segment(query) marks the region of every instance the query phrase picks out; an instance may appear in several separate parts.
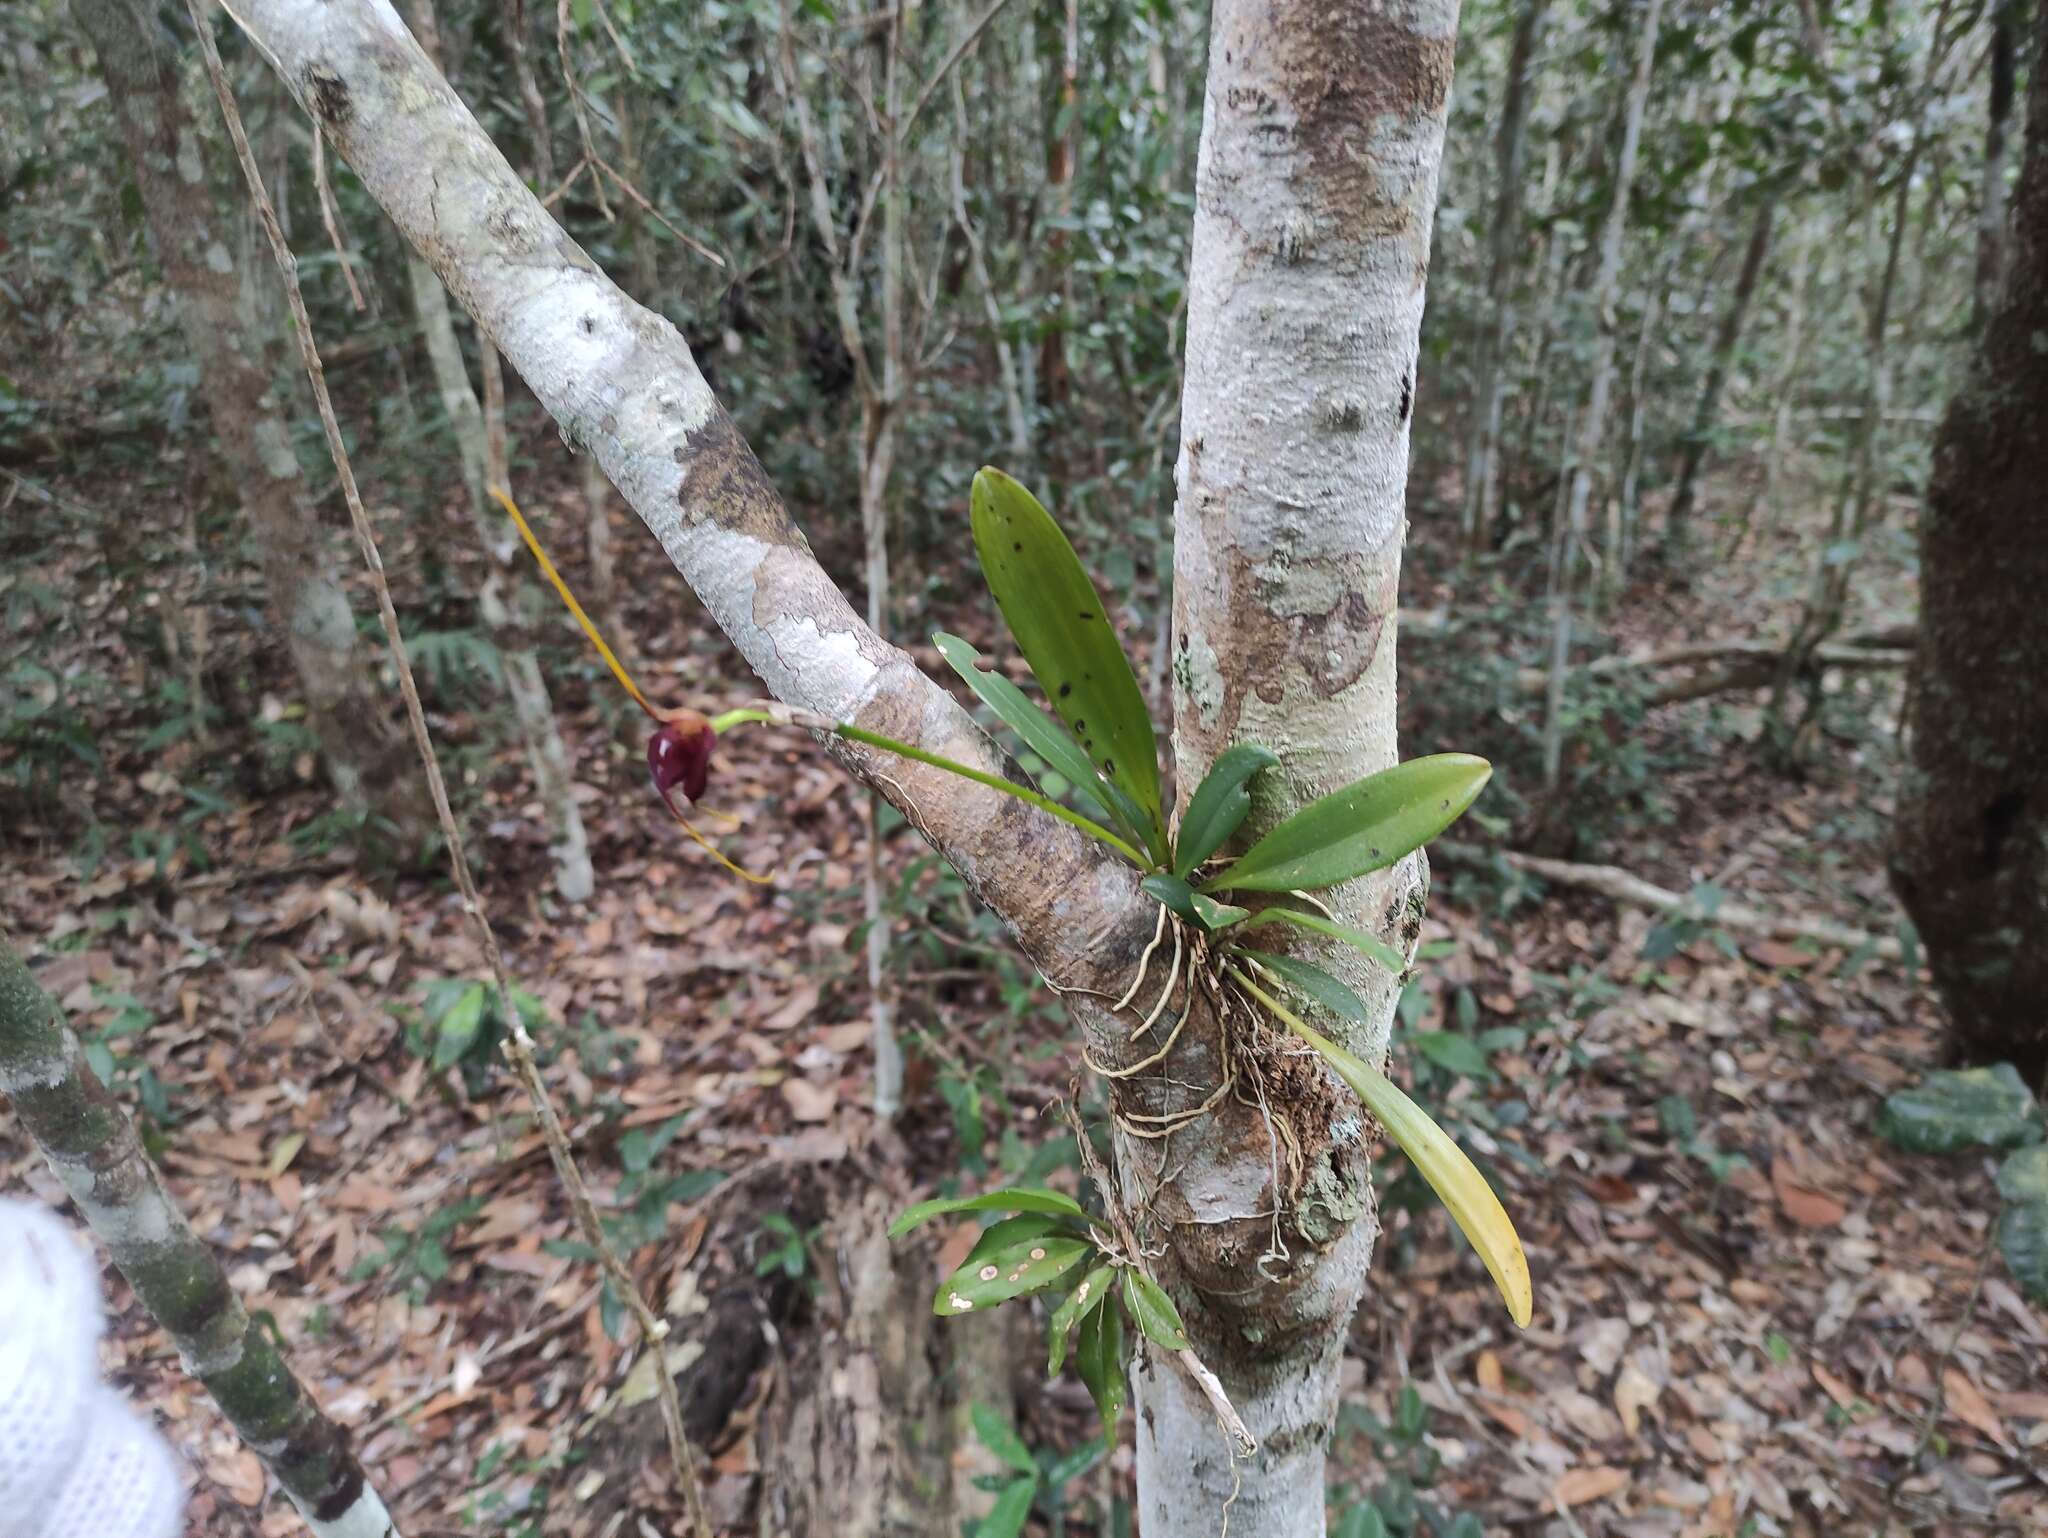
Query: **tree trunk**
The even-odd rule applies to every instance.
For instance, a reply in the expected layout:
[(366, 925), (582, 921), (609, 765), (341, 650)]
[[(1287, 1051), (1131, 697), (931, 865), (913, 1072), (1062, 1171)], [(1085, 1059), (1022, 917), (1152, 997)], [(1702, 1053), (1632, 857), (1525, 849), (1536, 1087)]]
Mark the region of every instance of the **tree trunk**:
[[(1791, 766), (1805, 755), (1804, 735), (1818, 708), (1821, 678), (1808, 667), (1811, 652), (1838, 629), (1846, 613), (1850, 586), (1878, 492), (1878, 446), (1890, 399), (1889, 319), (1900, 266), (1917, 150), (1909, 155), (1899, 177), (1883, 267), (1872, 303), (1866, 346), (1868, 372), (1855, 443), (1813, 571), (1808, 597), (1766, 709), (1766, 722), (1775, 755)], [(1794, 687), (1801, 688), (1805, 704), (1799, 722), (1788, 720)]]
[[(443, 284), (423, 258), (409, 253), (408, 268), (413, 300), (439, 393), (457, 443), (466, 496), (466, 510), (488, 564), (478, 595), (479, 614), (502, 662), (507, 697), (549, 831), (558, 892), (566, 902), (584, 903), (594, 892), (594, 875), (569, 756), (523, 615), (529, 618), (541, 607), (538, 591), (519, 575), (520, 544), (485, 490), (493, 485), (511, 494), (501, 372), (494, 347), (481, 345), (487, 400), (481, 407), (469, 379)], [(423, 38), (438, 37), (431, 0), (414, 0), (414, 14)], [(436, 48), (423, 43), (437, 63)]]
[(1559, 529), (1552, 607), (1551, 683), (1547, 698), (1542, 750), (1543, 783), (1546, 792), (1556, 789), (1561, 777), (1564, 685), (1569, 669), (1573, 592), (1584, 543), (1591, 492), (1607, 436), (1607, 419), (1614, 375), (1618, 327), (1616, 307), (1624, 235), (1664, 0), (1648, 0), (1633, 77), (1625, 97), (1623, 133), (1610, 204), (1603, 228), (1600, 263), (1592, 296), (1597, 326), (1590, 395), (1579, 425), (1579, 437), (1566, 514)]
[[(1046, 144), (1046, 179), (1053, 215), (1064, 220), (1073, 213), (1073, 188), (1078, 142), (1079, 0), (1055, 0), (1060, 6), (1060, 66)], [(1051, 275), (1060, 286), (1060, 302), (1054, 323), (1045, 328), (1039, 348), (1039, 375), (1042, 398), (1054, 411), (1066, 406), (1071, 386), (1067, 355), (1066, 332), (1074, 324), (1067, 230), (1055, 227), (1046, 234), (1045, 244)]]
[[(1280, 769), (1262, 778), (1246, 838), (1314, 797), (1395, 761), (1395, 615), (1419, 329), (1457, 20), (1456, 2), (1315, 7), (1296, 0), (1218, 0), (1214, 13), (1191, 264), (1175, 547), (1175, 758), (1183, 804), (1216, 754), (1239, 740), (1267, 744), (1283, 757)], [(1215, 1532), (1226, 1510), (1232, 1534), (1293, 1537), (1324, 1532), (1324, 1453), (1336, 1412), (1337, 1367), (1377, 1234), (1361, 1122), (1295, 1117), (1304, 1165), (1298, 1180), (1275, 1169), (1272, 1130), (1256, 1111), (1230, 1100), (1179, 1136), (1164, 1172), (1155, 1143), (1125, 1140), (1121, 1172), (1128, 1192), (1164, 1221), (1170, 1247), (1163, 1269), (1202, 1357), (1217, 1373), (1262, 1450), (1235, 1466), (1207, 1402), (1154, 1358), (1136, 1377), (1140, 1527), (1149, 1535)], [(1419, 927), (1426, 868), (1414, 858), (1329, 893), (1340, 916), (1404, 946)], [(1398, 982), (1337, 946), (1316, 959), (1346, 977), (1372, 1007), (1372, 1025), (1345, 1029), (1347, 1045), (1373, 1062), (1385, 1056)], [(1214, 1066), (1169, 1062), (1178, 1081), (1213, 1085)], [(1322, 1079), (1310, 1070), (1300, 1106), (1273, 1106), (1275, 1117), (1308, 1110)]]
[(0, 1095), (4, 1095), (145, 1307), (172, 1338), (185, 1364), (286, 1492), (317, 1538), (397, 1538), (397, 1530), (350, 1449), (347, 1432), (324, 1415), (295, 1377), (282, 1353), (276, 1325), (249, 1317), (217, 1259), (174, 1204), (122, 1108), (95, 1076), (60, 1010), (11, 949), (0, 943)]
[(357, 651), (355, 619), (326, 549), (320, 525), (303, 501), (304, 486), (283, 412), (273, 392), (261, 335), (248, 324), (244, 296), (209, 181), (210, 145), (184, 108), (173, 44), (152, 9), (133, 0), (73, 0), (74, 15), (93, 45), (141, 195), (150, 233), (198, 368), (215, 439), (233, 477), (259, 547), (271, 606), (287, 642), (325, 768), (346, 810), (381, 813), (398, 825), (403, 843), (419, 832), (409, 759), (374, 695), (367, 658)]
[[(900, 121), (905, 19), (899, 6), (885, 23), (882, 116), (881, 366), (878, 387), (864, 395), (862, 411), (861, 510), (868, 624), (886, 640), (890, 633), (889, 507), (898, 417), (904, 390), (904, 197)], [(891, 917), (885, 905), (879, 825), (880, 799), (869, 795), (863, 881), (867, 968), (875, 1071), (872, 1102), (877, 1116), (890, 1121), (900, 1112), (904, 1061), (894, 1022), (893, 981), (889, 967)]]
[(971, 142), (964, 90), (956, 73), (951, 83), (955, 129), (949, 152), (949, 181), (953, 219), (963, 238), (971, 277), (984, 313), (995, 354), (1007, 428), (1009, 461), (1004, 467), (1008, 473), (1025, 484), (1031, 484), (1032, 439), (1015, 350), (1006, 334), (998, 295), (987, 264), (983, 240), (970, 217), (966, 203), (965, 160), (967, 143)]
[(1696, 495), (1697, 479), (1718, 413), (1720, 400), (1741, 336), (1743, 322), (1764, 265), (1777, 203), (1776, 193), (1766, 192), (1761, 196), (1737, 281), (1716, 335), (1711, 363), (1700, 393), (1692, 426), (1685, 444), (1677, 488), (1667, 516), (1666, 535), (1673, 569), (1683, 575), (1691, 543), (1691, 518)]
[[(2023, 170), (2015, 196), (2012, 260), (1967, 374), (1937, 433), (1931, 487), (1919, 522), (1921, 621), (1909, 696), (1908, 770), (1901, 783), (1891, 854), (1892, 883), (1917, 927), (1960, 1046), (1972, 1058), (2011, 1058), (2035, 1079), (2048, 1065), (2048, 717), (2040, 693), (2048, 671), (2048, 552), (2039, 497), (2048, 480), (2048, 443), (2039, 426), (2048, 404), (2048, 357), (2036, 343), (2048, 329), (2048, 70), (2037, 68), (2030, 88)], [(2042, 6), (2035, 32), (2048, 44), (2048, 5)]]
[(1489, 247), (1487, 293), (1493, 305), (1490, 329), (1483, 339), (1476, 370), (1474, 412), (1465, 491), (1464, 533), (1467, 556), (1489, 546), (1499, 514), (1499, 440), (1504, 408), (1508, 358), (1515, 332), (1514, 268), (1521, 227), (1521, 203), (1525, 134), (1530, 94), (1530, 70), (1550, 0), (1523, 0), (1512, 43), (1496, 145), (1496, 195)]
[(1977, 247), (1972, 318), (1973, 329), (1980, 330), (1998, 295), (2005, 264), (2007, 212), (2005, 173), (2009, 116), (2015, 90), (2015, 58), (2014, 37), (2018, 0), (1999, 0), (1992, 22), (1989, 94), (1982, 185), (1980, 192)]
[[(1284, 757), (1253, 813), (1260, 829), (1305, 799), (1394, 758), (1393, 624), (1419, 320), (1456, 25), (1455, 0), (1315, 9), (1297, 0), (1223, 0), (1216, 6), (1191, 292), (1176, 577), (1177, 752), (1184, 789), (1233, 737), (1262, 738)], [(415, 248), (422, 250), (556, 419), (591, 450), (772, 693), (998, 775), (1009, 768), (949, 695), (865, 624), (826, 576), (671, 325), (630, 302), (552, 222), (380, 0), (240, 0), (235, 13)], [(1268, 1112), (1237, 1102), (1224, 1073), (1250, 1020), (1225, 1024), (1183, 987), (1179, 1045), (1149, 1076), (1113, 1079), (1119, 1119), (1216, 1104), (1175, 1135), (1171, 1168), (1155, 1176), (1161, 1143), (1125, 1135), (1118, 1151), (1124, 1190), (1147, 1196), (1142, 1243), (1181, 1302), (1191, 1334), (1262, 1441), (1236, 1470), (1209, 1410), (1147, 1346), (1138, 1376), (1139, 1497), (1147, 1533), (1231, 1530), (1242, 1538), (1308, 1538), (1323, 1531), (1323, 1447), (1334, 1420), (1337, 1364), (1375, 1231), (1365, 1170), (1366, 1119), (1316, 1059), (1275, 1045), (1257, 1068)], [(832, 738), (835, 756), (909, 815), (1057, 988), (1094, 1061), (1135, 1072), (1151, 1048), (1110, 1005), (1134, 977), (1159, 913), (1132, 869), (1044, 814), (926, 765)], [(1331, 893), (1340, 916), (1404, 943), (1419, 933), (1422, 862), (1417, 858)], [(1349, 962), (1326, 957), (1375, 1003), (1376, 1027), (1340, 1033), (1369, 1057), (1383, 1054), (1396, 984)], [(1277, 1171), (1267, 1151), (1283, 1144), (1300, 1159)]]
[(1793, 269), (1782, 339), (1784, 362), (1774, 385), (1770, 435), (1766, 449), (1764, 477), (1756, 496), (1752, 498), (1728, 547), (1731, 558), (1736, 553), (1754, 521), (1759, 503), (1765, 508), (1765, 530), (1775, 529), (1782, 517), (1782, 488), (1797, 385), (1804, 373), (1811, 333), (1806, 324), (1807, 294), (1813, 260), (1811, 236), (1800, 234), (1794, 241)]

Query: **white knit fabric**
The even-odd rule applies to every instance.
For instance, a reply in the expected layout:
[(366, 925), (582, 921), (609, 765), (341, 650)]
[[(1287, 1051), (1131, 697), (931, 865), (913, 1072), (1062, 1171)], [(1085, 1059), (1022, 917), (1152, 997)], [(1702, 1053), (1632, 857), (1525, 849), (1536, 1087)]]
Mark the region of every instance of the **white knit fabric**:
[(0, 1538), (174, 1538), (181, 1532), (182, 1487), (170, 1454), (162, 1439), (111, 1390), (98, 1383), (97, 1345), (103, 1325), (97, 1271), (75, 1238), (54, 1215), (29, 1203), (0, 1199)]

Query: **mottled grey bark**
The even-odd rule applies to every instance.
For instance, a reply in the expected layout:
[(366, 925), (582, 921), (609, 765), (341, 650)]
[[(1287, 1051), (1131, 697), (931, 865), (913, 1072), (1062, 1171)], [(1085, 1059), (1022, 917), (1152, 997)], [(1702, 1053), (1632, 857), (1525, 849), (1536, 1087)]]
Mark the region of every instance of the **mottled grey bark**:
[(73, 11), (94, 49), (141, 196), (154, 249), (176, 300), (180, 321), (197, 365), (215, 441), (232, 474), (261, 554), (270, 604), (288, 644), (322, 761), (345, 807), (388, 814), (410, 837), (418, 810), (400, 744), (374, 694), (367, 656), (357, 650), (354, 615), (333, 567), (321, 527), (308, 506), (283, 407), (274, 394), (260, 329), (252, 327), (235, 260), (215, 203), (209, 171), (214, 149), (183, 106), (174, 44), (152, 8), (135, 0), (73, 0)]
[[(1174, 567), (1175, 764), (1183, 801), (1216, 755), (1236, 741), (1260, 742), (1281, 755), (1281, 768), (1263, 777), (1244, 836), (1252, 837), (1306, 801), (1394, 762), (1396, 609), (1419, 332), (1457, 22), (1457, 3), (1317, 5), (1301, 0), (1220, 0), (1215, 4), (1191, 262)], [(1297, 1171), (1280, 1162), (1266, 1111), (1230, 1098), (1174, 1138), (1169, 1160), (1158, 1143), (1126, 1138), (1121, 1177), (1168, 1252), (1160, 1264), (1201, 1356), (1217, 1373), (1261, 1449), (1235, 1465), (1204, 1397), (1149, 1350), (1136, 1379), (1140, 1524), (1148, 1535), (1214, 1532), (1227, 1505), (1232, 1534), (1304, 1536), (1324, 1531), (1324, 1453), (1336, 1413), (1337, 1367), (1376, 1237), (1366, 1121), (1313, 1061), (1293, 1061), (1294, 1077), (1268, 1107), (1302, 1160)], [(1326, 893), (1341, 917), (1404, 947), (1420, 927), (1425, 868), (1414, 859)], [(1196, 1038), (1147, 1079), (1117, 1085), (1121, 1111), (1158, 1117), (1197, 1106), (1219, 1081), (1223, 1044)], [(1339, 945), (1314, 952), (1367, 1000), (1372, 1024), (1327, 1026), (1371, 1062), (1385, 1055), (1398, 982)]]
[(185, 1369), (203, 1384), (246, 1443), (256, 1452), (319, 1538), (398, 1538), (396, 1529), (349, 1447), (347, 1433), (321, 1413), (291, 1372), (271, 1327), (249, 1317), (211, 1249), (195, 1234), (168, 1194), (123, 1109), (96, 1077), (58, 1007), (11, 948), (0, 942), (0, 1089), (143, 1304), (176, 1343)]

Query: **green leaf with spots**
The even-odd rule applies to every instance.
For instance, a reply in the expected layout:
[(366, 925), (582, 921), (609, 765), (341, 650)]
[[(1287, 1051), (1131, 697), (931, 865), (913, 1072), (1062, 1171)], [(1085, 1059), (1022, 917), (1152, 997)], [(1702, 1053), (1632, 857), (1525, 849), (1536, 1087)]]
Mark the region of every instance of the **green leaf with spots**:
[(1124, 1331), (1122, 1309), (1112, 1306), (1093, 1309), (1083, 1318), (1076, 1348), (1076, 1369), (1088, 1388), (1101, 1416), (1105, 1443), (1114, 1447), (1118, 1422), (1126, 1402), (1127, 1390), (1124, 1368)]
[(1028, 1240), (1058, 1231), (1068, 1220), (1048, 1214), (1021, 1214), (998, 1222), (984, 1231), (961, 1264), (965, 1266), (977, 1263), (990, 1254), (1012, 1248)]
[(1360, 1024), (1371, 1024), (1371, 1017), (1366, 1005), (1346, 984), (1320, 967), (1300, 959), (1241, 947), (1235, 954), (1249, 959), (1270, 972), (1296, 992), (1312, 1000), (1339, 1017)]
[(1087, 1223), (1089, 1214), (1074, 1199), (1056, 1191), (1033, 1187), (1004, 1188), (968, 1197), (937, 1198), (913, 1206), (895, 1220), (888, 1231), (891, 1238), (900, 1237), (935, 1217), (969, 1211), (1004, 1211), (1056, 1215)]
[(1171, 1298), (1156, 1282), (1133, 1267), (1126, 1267), (1122, 1277), (1122, 1296), (1126, 1310), (1146, 1336), (1167, 1351), (1176, 1352), (1187, 1349), (1189, 1345), (1183, 1322)]
[(1251, 804), (1247, 783), (1261, 770), (1278, 764), (1278, 755), (1257, 744), (1237, 744), (1219, 756), (1190, 799), (1179, 828), (1174, 851), (1173, 874), (1184, 879), (1219, 849), (1245, 820)]
[(1283, 922), (1300, 929), (1342, 941), (1398, 977), (1405, 971), (1406, 961), (1402, 953), (1376, 936), (1351, 926), (1345, 925), (1319, 914), (1278, 906), (1272, 906), (1260, 910), (1247, 924), (1248, 928), (1262, 927), (1270, 922)]
[(1492, 772), (1487, 760), (1464, 754), (1441, 754), (1409, 761), (1364, 778), (1309, 804), (1268, 832), (1243, 855), (1200, 887), (1200, 891), (1286, 891), (1324, 888), (1393, 864), (1450, 825), (1476, 798)]
[(1101, 775), (1127, 793), (1143, 815), (1144, 843), (1155, 860), (1166, 863), (1156, 736), (1138, 683), (1096, 589), (1064, 533), (1043, 506), (1022, 485), (998, 471), (985, 467), (974, 478), (971, 496), (972, 530), (983, 574), (1012, 635), (1045, 695)]
[(1048, 1289), (1095, 1253), (1095, 1245), (1086, 1239), (1046, 1235), (977, 1257), (962, 1266), (940, 1286), (934, 1296), (933, 1313), (947, 1317), (960, 1315)]
[(963, 638), (936, 631), (932, 640), (946, 662), (1021, 740), (1056, 772), (1070, 782), (1090, 806), (1109, 817), (1129, 839), (1144, 842), (1144, 815), (1121, 788), (1099, 777), (1085, 752), (1066, 730), (1001, 673), (978, 667), (975, 648)]
[(1048, 1377), (1057, 1376), (1065, 1362), (1069, 1335), (1075, 1322), (1102, 1305), (1114, 1287), (1115, 1268), (1105, 1265), (1093, 1269), (1053, 1313), (1048, 1330), (1050, 1346), (1049, 1353)]
[(1998, 1226), (2000, 1248), (2009, 1268), (2025, 1293), (2038, 1303), (2048, 1304), (2048, 1202), (2028, 1202), (2009, 1206), (2001, 1215)]

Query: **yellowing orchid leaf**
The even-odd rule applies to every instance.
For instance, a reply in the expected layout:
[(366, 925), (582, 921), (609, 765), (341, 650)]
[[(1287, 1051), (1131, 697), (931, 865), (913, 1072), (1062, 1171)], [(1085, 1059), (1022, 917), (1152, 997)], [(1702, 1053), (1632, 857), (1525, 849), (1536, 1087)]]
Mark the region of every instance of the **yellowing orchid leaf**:
[(1495, 1193), (1459, 1146), (1399, 1087), (1362, 1059), (1319, 1034), (1234, 968), (1234, 978), (1300, 1038), (1318, 1051), (1375, 1116), (1435, 1192), (1486, 1265), (1515, 1324), (1526, 1329), (1533, 1315), (1533, 1294), (1526, 1256), (1512, 1223)]

